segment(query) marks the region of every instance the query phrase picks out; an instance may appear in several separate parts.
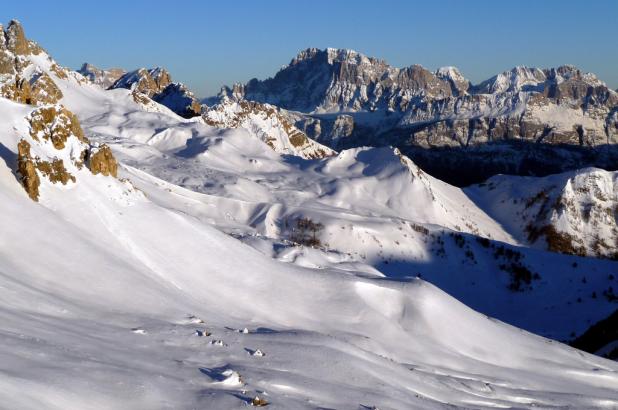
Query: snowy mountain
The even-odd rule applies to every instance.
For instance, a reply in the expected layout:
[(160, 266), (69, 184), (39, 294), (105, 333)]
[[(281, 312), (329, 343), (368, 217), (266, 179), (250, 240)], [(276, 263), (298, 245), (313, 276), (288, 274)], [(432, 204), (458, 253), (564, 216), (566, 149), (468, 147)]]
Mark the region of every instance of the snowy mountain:
[[(564, 407), (602, 409), (618, 407), (618, 364), (560, 343), (586, 334), (591, 325), (611, 316), (616, 308), (616, 261), (536, 250), (496, 211), (503, 192), (525, 198), (506, 184), (462, 190), (428, 175), (398, 149), (359, 147), (334, 153), (310, 139), (290, 121), (304, 115), (262, 103), (226, 101), (189, 120), (156, 101), (156, 96), (174, 83), (160, 70), (128, 73), (119, 87), (108, 90), (57, 64), (44, 50), (27, 40), (20, 25), (13, 21), (4, 32), (0, 108), (0, 222), (3, 228), (0, 257), (0, 397), (7, 408), (29, 409), (172, 408), (242, 408), (253, 406), (286, 409), (350, 409), (539, 408)], [(613, 174), (588, 170), (569, 177), (573, 203), (595, 202), (588, 224), (574, 226), (589, 234), (616, 192)], [(445, 69), (435, 76), (450, 88), (468, 89), (455, 70)], [(555, 175), (555, 181), (531, 178), (530, 192), (566, 178)], [(360, 65), (369, 64), (360, 57), (346, 56)]]
[(305, 112), (333, 112), (386, 110), (405, 111), (411, 100), (422, 95), (446, 97), (452, 94), (450, 82), (440, 78), (422, 67), (417, 65), (402, 69), (393, 68), (383, 61), (365, 56), (352, 50), (330, 48), (323, 50), (312, 48), (302, 51), (285, 67), (272, 78), (262, 81), (254, 79), (243, 85), (237, 85), (232, 89), (224, 87), (221, 93), (230, 98), (242, 98), (254, 101), (269, 103), (287, 109)]
[[(579, 167), (592, 165), (611, 168), (618, 155), (615, 151), (605, 152), (601, 147), (618, 142), (618, 94), (590, 73), (584, 73), (572, 65), (546, 69), (517, 67), (497, 75), (477, 85), (472, 85), (455, 67), (443, 67), (432, 73), (417, 64), (403, 69), (391, 67), (385, 62), (350, 50), (330, 49), (308, 49), (303, 51), (273, 77), (263, 81), (253, 79), (246, 84), (222, 89), (220, 96), (237, 100), (243, 99), (272, 104), (282, 108), (301, 112), (297, 119), (297, 126), (311, 138), (336, 150), (367, 145), (376, 146), (395, 145), (437, 175), (458, 184), (458, 178), (449, 179), (456, 169), (470, 166), (479, 169), (480, 176), (470, 176), (465, 182), (488, 178), (496, 167), (503, 173), (514, 170), (522, 174), (530, 173), (547, 174), (576, 168), (572, 166), (562, 166), (543, 150), (536, 154), (548, 163), (546, 169), (531, 167), (524, 152), (512, 158), (512, 162), (489, 163), (483, 154), (483, 150), (523, 143), (572, 146), (575, 152), (568, 159)], [(454, 152), (452, 164), (442, 164), (438, 148), (446, 148)], [(595, 156), (584, 153), (587, 147), (595, 147)], [(466, 162), (471, 156), (474, 162), (470, 165)]]
[(171, 75), (163, 68), (157, 67), (150, 69), (141, 68), (127, 73), (118, 78), (109, 88), (112, 89), (124, 88), (132, 91), (136, 94), (138, 99), (151, 99), (167, 107), (179, 115), (185, 118), (189, 118), (201, 115), (201, 105), (197, 99), (189, 89), (181, 83), (176, 83), (172, 82)]
[(208, 125), (224, 128), (243, 128), (268, 145), (275, 151), (279, 153), (294, 155), (304, 158), (320, 158), (336, 154), (333, 150), (310, 139), (301, 131), (293, 125), (293, 121), (281, 110), (271, 105), (245, 101), (236, 102), (226, 99), (219, 103), (206, 109), (202, 116)]
[(506, 176), (497, 176), (480, 185), (469, 188), (468, 192), (485, 204), (491, 215), (522, 241), (557, 252), (614, 258), (618, 258), (618, 173), (596, 169), (584, 169), (579, 171), (554, 175), (542, 178), (533, 178)]

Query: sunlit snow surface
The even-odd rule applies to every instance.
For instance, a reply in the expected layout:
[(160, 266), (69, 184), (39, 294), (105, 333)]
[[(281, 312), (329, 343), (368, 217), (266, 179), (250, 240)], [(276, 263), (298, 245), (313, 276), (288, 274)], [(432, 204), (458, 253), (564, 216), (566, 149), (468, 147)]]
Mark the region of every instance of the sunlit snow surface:
[[(145, 112), (122, 90), (107, 92), (58, 78), (67, 106), (78, 114), (89, 139), (108, 142), (122, 163), (121, 174), (135, 185), (84, 171), (76, 174), (77, 182), (66, 186), (42, 184), (40, 204), (29, 200), (12, 172), (10, 160), (27, 125), (22, 117), (31, 109), (0, 99), (0, 137), (5, 163), (0, 161), (0, 296), (0, 407), (13, 409), (190, 408), (245, 409), (256, 396), (268, 401), (269, 408), (398, 409), (423, 408), (618, 408), (618, 365), (513, 327), (474, 311), (429, 283), (415, 278), (417, 270), (462, 300), (483, 299), (476, 308), (493, 306), (516, 323), (516, 307), (527, 319), (554, 303), (581, 329), (585, 324), (582, 306), (590, 306), (591, 315), (601, 316), (612, 307), (587, 304), (569, 310), (564, 293), (570, 273), (564, 271), (575, 258), (553, 255), (547, 261), (555, 266), (537, 292), (513, 296), (485, 265), (490, 266), (479, 253), (479, 266), (464, 266), (451, 259), (439, 263), (412, 223), (439, 229), (435, 224), (516, 244), (514, 239), (460, 191), (423, 174), (388, 149), (348, 151), (324, 161), (304, 161), (280, 156), (242, 131), (223, 131), (180, 119), (167, 111)], [(290, 247), (277, 240), (281, 218), (306, 215), (323, 221), (332, 252)], [(379, 252), (394, 252), (395, 240), (406, 245), (399, 264), (382, 264)], [(582, 262), (597, 270), (599, 280), (616, 266), (604, 261)], [(564, 335), (567, 319), (556, 315), (554, 333)], [(550, 313), (533, 326), (549, 331)], [(544, 259), (548, 254), (536, 251), (529, 258)]]

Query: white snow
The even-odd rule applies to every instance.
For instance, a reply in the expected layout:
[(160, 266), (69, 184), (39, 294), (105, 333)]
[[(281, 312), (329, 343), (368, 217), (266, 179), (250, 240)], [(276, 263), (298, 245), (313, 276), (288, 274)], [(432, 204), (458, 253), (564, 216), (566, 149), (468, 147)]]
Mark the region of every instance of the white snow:
[[(0, 98), (0, 221), (3, 232), (0, 238), (0, 397), (2, 405), (14, 409), (187, 408), (245, 408), (255, 396), (267, 398), (270, 408), (404, 409), (425, 408), (541, 407), (610, 408), (618, 407), (618, 365), (516, 328), (472, 310), (432, 284), (404, 275), (392, 281), (371, 258), (398, 247), (399, 240), (451, 290), (459, 289), (462, 299), (493, 287), (495, 298), (481, 303), (494, 304), (508, 293), (499, 291), (485, 260), (477, 267), (463, 267), (450, 259), (438, 273), (424, 229), (433, 234), (443, 229), (479, 234), (515, 244), (510, 235), (461, 191), (426, 175), (391, 148), (347, 150), (332, 158), (310, 161), (282, 156), (244, 130), (219, 130), (197, 121), (187, 121), (165, 110), (151, 110), (133, 102), (127, 90), (104, 91), (96, 86), (55, 78), (65, 95), (63, 103), (77, 113), (91, 141), (108, 143), (121, 161), (121, 173), (131, 183), (75, 169), (76, 183), (65, 186), (44, 183), (39, 204), (28, 198), (13, 173), (17, 140), (28, 131), (24, 117), (33, 109)], [(302, 215), (323, 223), (329, 250), (284, 246), (280, 255), (282, 221)], [(550, 303), (562, 303), (551, 282), (560, 278), (555, 274), (542, 289), (547, 300), (532, 292), (499, 305), (498, 312), (525, 300), (531, 305), (519, 307), (528, 318)], [(480, 290), (458, 285), (466, 272), (488, 280)], [(195, 325), (204, 322), (212, 336), (195, 337)], [(581, 329), (585, 318), (565, 309), (575, 318), (556, 318), (558, 324), (573, 319)], [(616, 265), (594, 264), (600, 276)], [(564, 264), (572, 260), (557, 255), (548, 263)], [(304, 261), (293, 264), (277, 260), (277, 256)], [(547, 254), (536, 252), (525, 256), (542, 260)]]

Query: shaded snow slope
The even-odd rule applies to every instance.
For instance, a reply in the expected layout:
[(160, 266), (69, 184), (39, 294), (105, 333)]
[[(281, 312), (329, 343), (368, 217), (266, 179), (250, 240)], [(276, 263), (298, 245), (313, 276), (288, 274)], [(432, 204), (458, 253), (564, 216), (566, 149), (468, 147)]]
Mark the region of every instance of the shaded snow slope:
[[(0, 301), (1, 328), (0, 397), (13, 408), (195, 408), (242, 408), (256, 396), (269, 401), (271, 408), (357, 408), (361, 406), (385, 408), (443, 408), (449, 405), (469, 407), (574, 405), (589, 408), (610, 408), (618, 404), (616, 364), (521, 331), (474, 312), (424, 281), (393, 282), (332, 270), (315, 270), (275, 261), (196, 218), (157, 204), (127, 184), (109, 177), (84, 173), (71, 186), (43, 188), (38, 205), (25, 195), (7, 164), (0, 166), (0, 216), (3, 228), (0, 268), (3, 297)], [(6, 126), (2, 131), (2, 145), (10, 151), (19, 133)], [(168, 192), (165, 202), (185, 201), (173, 192)]]
[[(510, 246), (518, 244), (506, 230), (469, 199), (465, 192), (426, 175), (404, 156), (389, 148), (347, 150), (334, 157), (311, 161), (289, 156), (281, 156), (243, 129), (217, 129), (198, 122), (188, 123), (157, 113), (132, 112), (124, 114), (108, 113), (83, 119), (83, 123), (93, 140), (109, 143), (124, 166), (120, 172), (158, 204), (197, 218), (239, 238), (269, 256), (301, 266), (320, 269), (329, 268), (344, 272), (362, 272), (363, 276), (408, 279), (420, 275), (476, 309), (528, 330), (560, 340), (570, 339), (584, 332), (589, 325), (611, 314), (614, 303), (602, 294), (615, 284), (608, 278), (616, 269), (616, 262), (599, 262)], [(316, 237), (321, 244), (320, 249), (294, 247), (296, 223), (303, 217), (324, 225)], [(456, 232), (476, 235), (501, 242), (480, 242), (472, 236), (462, 236)]]
[(493, 177), (485, 183), (466, 189), (490, 215), (502, 223), (522, 242), (529, 242), (532, 246), (567, 253), (614, 258), (618, 257), (618, 173), (591, 168), (539, 178), (504, 176)]
[[(258, 131), (273, 131), (260, 121), (249, 121), (259, 129), (211, 127), (203, 118), (185, 119), (147, 97), (129, 90), (104, 90), (75, 73), (59, 68), (42, 50), (21, 59), (27, 70), (46, 73), (61, 93), (57, 100), (78, 116), (89, 142), (72, 133), (61, 145), (31, 132), (33, 107), (0, 98), (0, 284), (0, 402), (11, 409), (190, 408), (238, 408), (267, 403), (274, 409), (542, 408), (563, 407), (607, 409), (618, 407), (618, 366), (614, 363), (492, 319), (488, 315), (560, 341), (579, 334), (612, 311), (615, 303), (603, 291), (615, 281), (616, 262), (549, 253), (519, 246), (521, 239), (493, 219), (463, 191), (428, 176), (396, 149), (355, 148), (327, 158), (308, 160), (302, 152), (276, 152)], [(32, 146), (32, 154), (50, 162), (62, 159), (73, 177), (65, 184), (41, 180), (37, 203), (29, 198), (19, 181), (17, 169), (18, 143), (25, 138)], [(119, 161), (119, 179), (92, 173), (79, 163), (90, 144), (108, 143)], [(438, 80), (420, 68), (411, 67), (406, 79), (437, 86), (437, 94), (467, 87), (454, 69), (441, 69)], [(383, 63), (329, 49), (326, 57), (361, 65)], [(314, 226), (315, 232), (298, 234), (302, 226)], [(314, 246), (302, 246), (309, 238)]]

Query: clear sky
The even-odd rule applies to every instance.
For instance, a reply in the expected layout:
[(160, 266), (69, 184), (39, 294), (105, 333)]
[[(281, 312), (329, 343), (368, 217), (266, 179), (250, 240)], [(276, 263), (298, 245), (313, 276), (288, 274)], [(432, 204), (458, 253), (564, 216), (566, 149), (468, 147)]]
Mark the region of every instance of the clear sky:
[(571, 63), (595, 74), (613, 88), (618, 88), (618, 0), (503, 0), (440, 0), (428, 1), (396, 0), (329, 0), (140, 1), (136, 0), (72, 1), (20, 1), (5, 0), (0, 10), (4, 24), (15, 17), (24, 24), (27, 36), (39, 42), (62, 65), (78, 68), (84, 60), (101, 67), (119, 66), (127, 69), (160, 65), (169, 69), (174, 79), (187, 83), (200, 97), (215, 94), (223, 84), (246, 81), (254, 77), (262, 79), (273, 75), (302, 49), (309, 47), (351, 48), (371, 56), (382, 58), (396, 66), (420, 64), (432, 70), (445, 65), (455, 65), (475, 83), (517, 65), (545, 67)]

